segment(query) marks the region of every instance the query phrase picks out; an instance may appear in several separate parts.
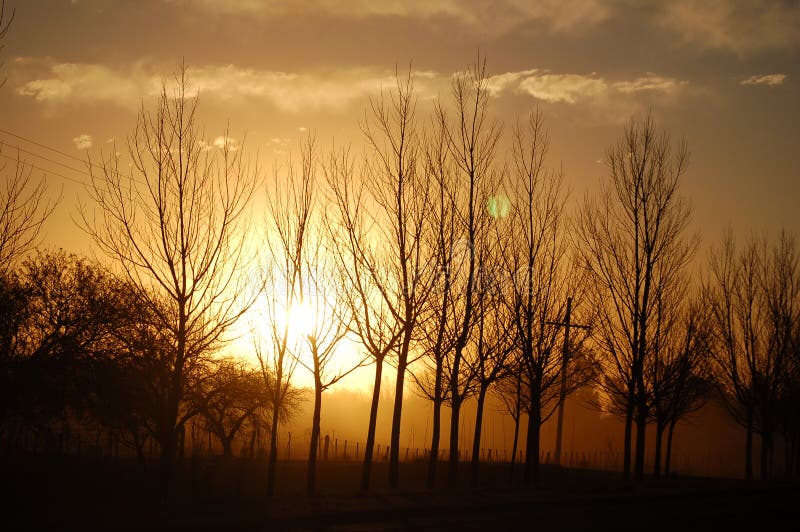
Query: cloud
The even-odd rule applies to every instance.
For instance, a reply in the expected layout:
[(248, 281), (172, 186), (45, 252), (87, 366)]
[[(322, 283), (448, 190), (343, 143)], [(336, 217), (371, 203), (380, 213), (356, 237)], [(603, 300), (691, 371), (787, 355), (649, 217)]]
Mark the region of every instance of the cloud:
[(487, 84), (492, 95), (497, 96), (506, 91), (529, 95), (537, 99), (548, 102), (574, 104), (581, 102), (607, 102), (610, 97), (644, 92), (674, 94), (689, 83), (688, 82), (651, 73), (636, 78), (611, 82), (595, 73), (587, 75), (570, 73), (560, 74), (544, 70), (533, 69), (514, 72), (509, 72), (490, 77)]
[(490, 2), (479, 0), (352, 0), (345, 2), (338, 0), (303, 0), (295, 2), (278, 2), (273, 0), (164, 0), (181, 8), (192, 7), (217, 14), (271, 17), (294, 16), (300, 17), (309, 15), (342, 19), (363, 19), (383, 17), (403, 18), (424, 22), (434, 19), (448, 18), (475, 32), (494, 35), (501, 35), (515, 29), (537, 23), (552, 32), (564, 32), (579, 27), (584, 29), (602, 23), (611, 16), (613, 9), (609, 2), (602, 0), (540, 0), (533, 2), (526, 0), (497, 0)]
[(85, 150), (91, 148), (93, 144), (92, 137), (88, 134), (83, 133), (77, 136), (72, 139), (75, 145), (78, 150)]
[(740, 85), (765, 85), (769, 87), (774, 87), (782, 85), (787, 78), (787, 74), (771, 74), (767, 75), (755, 75), (741, 81)]
[[(296, 112), (325, 109), (342, 109), (354, 104), (361, 104), (370, 96), (379, 94), (381, 90), (393, 87), (396, 83), (393, 70), (356, 68), (309, 72), (289, 72), (241, 68), (234, 65), (207, 65), (188, 69), (189, 94), (218, 99), (223, 101), (249, 99), (262, 100), (286, 112)], [(16, 89), (19, 94), (32, 97), (38, 101), (53, 104), (76, 103), (109, 103), (128, 108), (138, 107), (141, 98), (154, 96), (160, 93), (163, 79), (169, 79), (168, 75), (141, 63), (117, 69), (95, 64), (53, 63), (46, 60), (28, 60), (21, 63), (21, 70), (29, 70), (28, 80), (20, 83)], [(436, 94), (435, 85), (441, 81), (438, 74), (431, 72), (419, 72), (415, 85), (418, 95), (424, 97)], [(174, 80), (167, 84), (168, 95), (174, 87)]]
[(44, 65), (47, 77), (27, 81), (16, 89), (19, 94), (34, 97), (37, 101), (57, 103), (72, 101), (126, 102), (136, 104), (141, 96), (147, 92), (143, 83), (149, 81), (135, 68), (130, 72), (118, 72), (102, 65), (73, 63), (58, 63), (45, 66), (45, 61), (23, 59), (16, 62), (24, 69), (29, 66), (36, 70), (41, 70)]
[(226, 136), (218, 136), (210, 143), (215, 147), (221, 149), (226, 149), (226, 148), (230, 151), (237, 151), (239, 148), (239, 144), (238, 140), (232, 137)]
[(792, 1), (779, 1), (765, 2), (757, 0), (673, 0), (665, 3), (659, 19), (664, 26), (680, 35), (685, 42), (700, 45), (707, 48), (734, 52), (740, 55), (771, 50), (796, 49), (800, 42), (800, 3)]
[(603, 79), (592, 76), (587, 76), (572, 74), (541, 74), (527, 77), (521, 81), (517, 87), (518, 92), (526, 93), (538, 99), (550, 102), (563, 102), (573, 104), (580, 100), (597, 96), (606, 92), (607, 84)]
[(671, 92), (689, 83), (684, 80), (679, 80), (661, 76), (648, 72), (645, 76), (626, 81), (620, 81), (613, 84), (614, 88), (623, 93), (629, 94), (644, 91), (650, 91)]

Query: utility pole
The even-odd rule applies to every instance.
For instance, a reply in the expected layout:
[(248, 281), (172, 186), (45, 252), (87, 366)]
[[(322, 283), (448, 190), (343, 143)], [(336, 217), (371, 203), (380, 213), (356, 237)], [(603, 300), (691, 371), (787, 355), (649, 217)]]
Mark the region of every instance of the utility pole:
[(564, 407), (566, 395), (566, 379), (567, 367), (569, 356), (569, 336), (571, 327), (587, 329), (590, 327), (583, 325), (575, 324), (571, 322), (571, 314), (572, 298), (568, 296), (566, 307), (564, 322), (545, 322), (552, 325), (561, 326), (565, 327), (562, 355), (561, 378), (559, 400), (557, 422), (557, 427), (555, 457), (555, 463), (561, 466), (561, 456), (563, 425)]

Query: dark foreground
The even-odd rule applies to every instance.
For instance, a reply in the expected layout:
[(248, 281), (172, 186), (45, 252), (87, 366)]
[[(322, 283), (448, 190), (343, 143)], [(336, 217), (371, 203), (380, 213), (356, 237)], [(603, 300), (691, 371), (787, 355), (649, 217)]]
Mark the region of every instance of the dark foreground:
[[(4, 458), (1, 530), (123, 529), (128, 530), (173, 529), (198, 530), (666, 530), (714, 530), (750, 524), (760, 530), (779, 526), (792, 531), (800, 525), (800, 486), (791, 483), (749, 484), (740, 481), (691, 478), (648, 479), (640, 486), (626, 485), (616, 473), (544, 468), (538, 488), (521, 487), (519, 477), (509, 486), (507, 464), (483, 464), (480, 488), (468, 488), (465, 478), (458, 489), (423, 490), (425, 463), (401, 464), (402, 488), (394, 493), (385, 487), (386, 464), (376, 464), (374, 492), (364, 495), (356, 491), (361, 466), (355, 463), (320, 464), (319, 496), (304, 496), (305, 464), (301, 462), (281, 463), (280, 492), (273, 498), (265, 497), (263, 464), (247, 461), (197, 463), (183, 468), (168, 504), (161, 500), (150, 472), (141, 472), (134, 464), (92, 463), (28, 457), (11, 461)], [(461, 464), (466, 476), (469, 464)]]

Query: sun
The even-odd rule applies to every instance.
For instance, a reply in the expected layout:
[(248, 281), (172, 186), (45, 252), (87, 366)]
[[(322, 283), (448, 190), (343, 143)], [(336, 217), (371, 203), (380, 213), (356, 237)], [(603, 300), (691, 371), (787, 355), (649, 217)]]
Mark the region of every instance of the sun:
[(286, 328), (290, 341), (298, 342), (304, 340), (316, 330), (318, 314), (313, 307), (308, 301), (296, 301), (290, 305), (285, 314)]

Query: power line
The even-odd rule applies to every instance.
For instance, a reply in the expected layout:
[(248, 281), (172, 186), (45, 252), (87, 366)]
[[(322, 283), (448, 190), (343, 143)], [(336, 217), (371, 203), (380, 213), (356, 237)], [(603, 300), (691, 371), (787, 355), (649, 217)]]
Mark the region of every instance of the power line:
[(46, 145), (36, 141), (22, 136), (7, 130), (0, 128), (0, 132), (11, 136), (24, 141), (54, 152), (59, 154), (63, 156), (77, 161), (82, 163), (87, 162), (82, 159), (52, 147)]
[[(119, 171), (107, 169), (105, 165), (94, 164), (89, 160), (84, 160), (58, 149), (7, 130), (0, 128), (0, 133), (5, 134), (53, 152), (86, 165), (91, 169), (97, 169), (103, 172), (111, 171), (115, 174), (119, 174)], [(17, 144), (5, 144), (8, 146), (42, 159), (51, 163), (61, 166), (88, 178), (92, 179), (93, 175), (89, 172), (84, 170), (80, 170), (66, 164), (47, 157), (23, 148)], [(48, 173), (76, 182), (75, 180), (53, 171), (44, 169), (35, 165), (28, 163), (24, 163), (41, 171)], [(139, 185), (147, 185), (141, 181), (130, 176), (130, 180)], [(86, 186), (86, 182), (79, 183)]]
[(15, 145), (7, 144), (8, 146), (12, 147), (21, 152), (26, 153), (33, 156), (44, 160), (53, 164), (55, 164), (79, 174), (91, 177), (91, 175), (83, 170), (78, 169), (61, 162), (49, 158), (42, 155), (23, 148), (19, 145)]
[(9, 155), (0, 152), (0, 156), (4, 157), (10, 160), (38, 170), (43, 172), (46, 174), (54, 175), (83, 186), (87, 186), (85, 183), (73, 177), (66, 176), (57, 172), (50, 170), (42, 168), (34, 164), (19, 160), (19, 159)]

